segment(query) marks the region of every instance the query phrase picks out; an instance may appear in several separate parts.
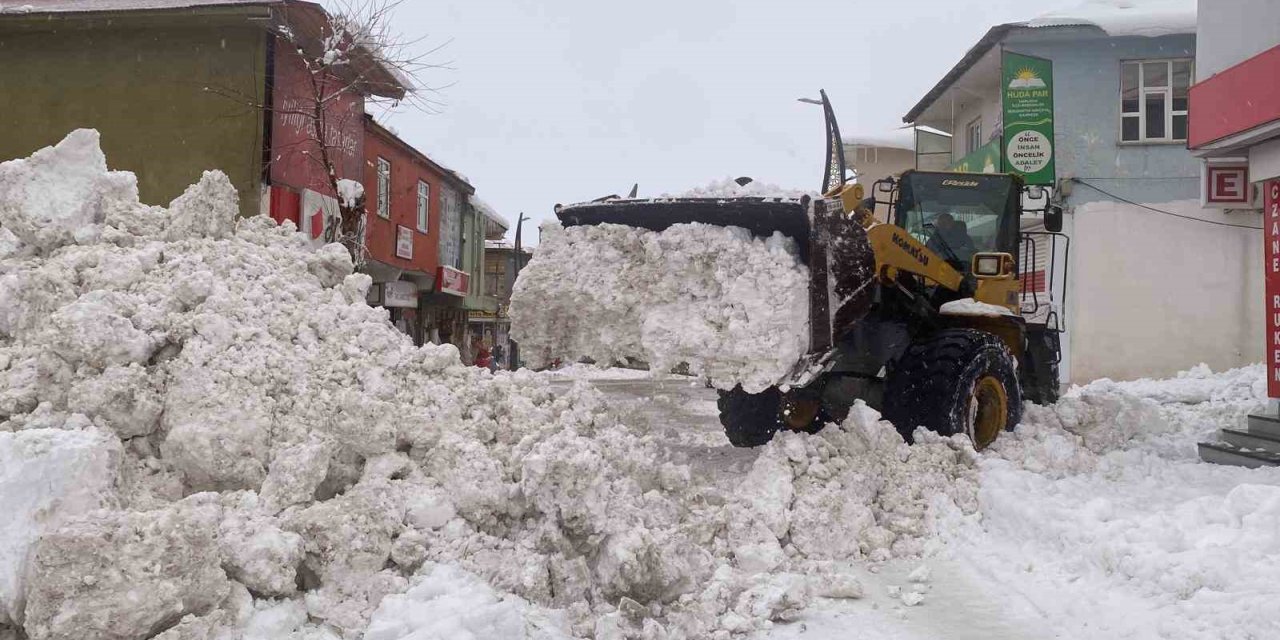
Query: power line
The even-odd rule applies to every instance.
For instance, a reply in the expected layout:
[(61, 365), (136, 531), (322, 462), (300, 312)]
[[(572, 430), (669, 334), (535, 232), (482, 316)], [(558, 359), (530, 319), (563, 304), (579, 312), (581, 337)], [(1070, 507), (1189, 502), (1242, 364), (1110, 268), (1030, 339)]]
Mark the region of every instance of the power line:
[(1088, 187), (1100, 193), (1116, 200), (1154, 212), (1179, 218), (1202, 223), (1221, 226), (1240, 228), (1256, 230), (1262, 230), (1262, 227), (1256, 227), (1249, 225), (1236, 224), (1202, 219), (1196, 217), (1179, 214), (1159, 209), (1127, 199), (1109, 192), (1079, 178), (1070, 178), (1071, 181)]

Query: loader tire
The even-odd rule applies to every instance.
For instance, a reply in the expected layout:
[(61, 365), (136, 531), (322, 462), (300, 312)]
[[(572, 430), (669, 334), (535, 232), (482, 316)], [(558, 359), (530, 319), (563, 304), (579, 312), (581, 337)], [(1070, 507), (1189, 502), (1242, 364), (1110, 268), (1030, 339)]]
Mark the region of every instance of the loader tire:
[(1022, 397), (1014, 359), (1005, 344), (993, 334), (970, 329), (951, 329), (938, 332), (909, 346), (888, 373), (885, 385), (885, 418), (892, 422), (909, 443), (917, 425), (945, 435), (967, 434), (978, 450), (985, 448), (1004, 430), (1011, 430), (1021, 421)]
[(1025, 352), (1026, 365), (1022, 371), (1023, 388), (1026, 400), (1041, 405), (1049, 405), (1057, 402), (1060, 395), (1059, 370), (1060, 344), (1058, 332), (1049, 330), (1028, 328)]
[(736, 447), (754, 447), (767, 444), (781, 427), (780, 413), (781, 394), (775, 386), (757, 394), (746, 393), (739, 385), (729, 391), (719, 391), (718, 407), (720, 419), (727, 437), (731, 444)]

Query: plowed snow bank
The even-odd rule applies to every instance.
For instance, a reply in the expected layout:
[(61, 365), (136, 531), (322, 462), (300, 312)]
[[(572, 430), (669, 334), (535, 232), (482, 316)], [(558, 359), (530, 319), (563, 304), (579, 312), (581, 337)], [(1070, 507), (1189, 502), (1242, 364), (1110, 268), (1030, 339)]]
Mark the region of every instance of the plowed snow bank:
[[(0, 432), (0, 455), (27, 479), (77, 466), (67, 485), (13, 486), (21, 532), (5, 540), (0, 608), (34, 640), (361, 637), (409, 632), (489, 635), (520, 629), (531, 637), (726, 637), (790, 618), (814, 596), (856, 596), (857, 583), (827, 560), (915, 552), (928, 529), (927, 492), (944, 491), (969, 504), (971, 456), (961, 442), (935, 439), (909, 449), (869, 410), (816, 437), (787, 436), (765, 449), (746, 490), (729, 496), (693, 483), (688, 468), (667, 464), (653, 436), (632, 433), (583, 382), (565, 391), (530, 373), (493, 375), (461, 364), (453, 346), (415, 346), (363, 300), (369, 283), (336, 244), (314, 250), (302, 236), (265, 218), (236, 219), (235, 191), (222, 173), (210, 172), (166, 209), (138, 204), (132, 175), (108, 172), (93, 131), (78, 131), (33, 159), (0, 164), (0, 201), (11, 246), (0, 260)], [(648, 323), (675, 359), (702, 352), (697, 339), (726, 340), (711, 373), (730, 359), (784, 353), (787, 367), (800, 350), (794, 307), (777, 291), (804, 293), (803, 271), (780, 239), (756, 242), (733, 230), (690, 227), (672, 235), (680, 241), (631, 238), (627, 250), (668, 251), (698, 277), (692, 285), (655, 280), (660, 295), (683, 301)], [(40, 199), (62, 176), (75, 182), (75, 198)], [(675, 313), (692, 313), (706, 330), (680, 336)], [(715, 289), (741, 303), (730, 307), (697, 306)], [(34, 448), (6, 444), (49, 439), (49, 462)]]

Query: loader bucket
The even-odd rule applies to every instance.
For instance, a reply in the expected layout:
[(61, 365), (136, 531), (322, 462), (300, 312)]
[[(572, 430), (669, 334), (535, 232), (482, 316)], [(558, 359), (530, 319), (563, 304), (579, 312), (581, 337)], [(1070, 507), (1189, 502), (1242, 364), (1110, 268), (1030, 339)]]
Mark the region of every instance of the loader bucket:
[(660, 231), (677, 224), (694, 223), (744, 228), (756, 237), (768, 238), (776, 231), (796, 241), (802, 261), (809, 261), (810, 225), (808, 213), (809, 198), (793, 199), (742, 197), (738, 198), (680, 198), (644, 200), (610, 200), (557, 207), (556, 214), (564, 227), (604, 224), (615, 224)]

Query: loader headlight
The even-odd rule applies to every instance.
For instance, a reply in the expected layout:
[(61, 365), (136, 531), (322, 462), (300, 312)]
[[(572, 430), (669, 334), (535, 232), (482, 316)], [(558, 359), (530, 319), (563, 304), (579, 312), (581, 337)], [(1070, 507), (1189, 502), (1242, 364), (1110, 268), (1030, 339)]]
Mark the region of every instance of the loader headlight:
[(1002, 265), (1004, 256), (1001, 254), (977, 254), (973, 257), (972, 270), (975, 276), (998, 276), (1002, 275)]

